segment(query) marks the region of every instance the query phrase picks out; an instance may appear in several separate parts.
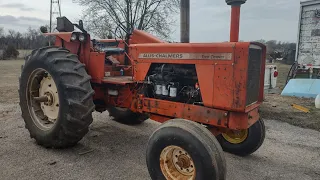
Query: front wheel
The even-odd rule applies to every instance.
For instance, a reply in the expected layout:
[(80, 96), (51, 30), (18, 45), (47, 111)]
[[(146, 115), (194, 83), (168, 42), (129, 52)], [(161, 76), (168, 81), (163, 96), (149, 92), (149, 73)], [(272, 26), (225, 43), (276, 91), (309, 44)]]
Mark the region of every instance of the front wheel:
[(174, 119), (163, 124), (153, 133), (149, 140), (147, 148), (147, 157), (146, 157), (149, 173), (152, 179), (156, 180), (163, 179), (170, 179), (174, 180), (178, 179), (185, 180), (193, 179), (200, 180), (208, 179), (217, 180), (224, 180), (226, 177), (226, 165), (224, 155), (221, 147), (215, 137), (204, 127), (194, 122), (186, 120)]
[(246, 156), (251, 154), (258, 150), (263, 143), (265, 138), (265, 126), (263, 120), (259, 119), (254, 125), (252, 125), (249, 129), (236, 131), (230, 130), (217, 136), (217, 138), (224, 151), (237, 155), (242, 156)]

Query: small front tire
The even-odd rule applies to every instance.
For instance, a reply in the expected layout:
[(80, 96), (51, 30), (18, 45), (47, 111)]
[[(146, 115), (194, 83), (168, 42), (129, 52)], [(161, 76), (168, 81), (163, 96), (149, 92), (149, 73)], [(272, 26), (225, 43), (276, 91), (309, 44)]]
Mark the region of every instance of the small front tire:
[(220, 144), (224, 151), (240, 156), (246, 156), (251, 154), (258, 150), (263, 143), (265, 138), (265, 126), (263, 120), (260, 119), (248, 129), (247, 130), (235, 131), (229, 130), (228, 132), (218, 135), (217, 138)]
[(147, 155), (146, 159), (150, 177), (155, 180), (164, 179), (192, 179), (201, 180), (205, 179), (224, 180), (226, 177), (226, 166), (223, 151), (215, 137), (204, 127), (197, 123), (190, 121), (179, 119), (174, 119), (163, 124), (153, 133), (149, 140), (147, 148)]

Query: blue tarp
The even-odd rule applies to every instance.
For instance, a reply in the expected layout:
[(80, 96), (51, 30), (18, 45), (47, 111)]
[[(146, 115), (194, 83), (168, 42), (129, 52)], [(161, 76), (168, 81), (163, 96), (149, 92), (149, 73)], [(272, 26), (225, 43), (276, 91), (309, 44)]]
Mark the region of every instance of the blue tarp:
[(286, 96), (292, 96), (310, 98), (316, 98), (317, 95), (320, 94), (320, 79), (291, 79), (283, 90), (281, 95)]

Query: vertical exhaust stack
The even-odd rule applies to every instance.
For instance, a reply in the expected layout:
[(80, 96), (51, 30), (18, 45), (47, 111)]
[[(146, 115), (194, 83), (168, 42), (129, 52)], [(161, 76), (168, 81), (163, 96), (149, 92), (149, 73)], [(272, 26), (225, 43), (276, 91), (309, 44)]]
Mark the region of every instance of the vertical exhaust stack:
[(190, 0), (181, 0), (180, 5), (180, 24), (181, 22), (180, 26), (181, 32), (180, 31), (181, 41), (183, 43), (189, 43), (190, 41)]
[(231, 19), (230, 36), (230, 42), (238, 42), (239, 40), (239, 36), (240, 18), (240, 13), (241, 5), (245, 3), (247, 1), (245, 0), (226, 0), (226, 3), (229, 5), (231, 5)]

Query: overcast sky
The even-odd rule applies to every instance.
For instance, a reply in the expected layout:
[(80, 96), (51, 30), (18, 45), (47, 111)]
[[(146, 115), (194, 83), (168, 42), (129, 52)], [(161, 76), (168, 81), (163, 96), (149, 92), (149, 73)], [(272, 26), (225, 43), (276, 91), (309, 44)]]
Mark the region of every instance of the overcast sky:
[[(297, 36), (298, 20), (299, 16), (300, 0), (248, 0), (242, 7), (240, 34), (240, 39), (245, 41), (263, 39), (269, 40), (273, 39), (283, 41), (296, 42)], [(208, 42), (227, 41), (229, 38), (230, 7), (226, 5), (225, 0), (191, 0), (191, 42)], [(36, 28), (49, 22), (50, 0), (0, 0), (0, 27), (3, 27), (7, 30), (12, 29), (18, 30), (24, 32), (29, 26)], [(61, 7), (62, 15), (67, 17), (73, 21), (77, 20), (81, 17), (83, 8), (69, 0), (61, 0)], [(173, 28), (175, 31), (172, 35), (172, 40), (179, 41), (179, 16), (174, 17), (177, 19), (176, 24)]]

